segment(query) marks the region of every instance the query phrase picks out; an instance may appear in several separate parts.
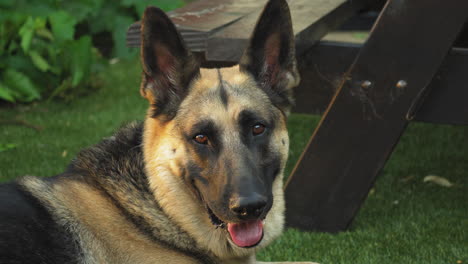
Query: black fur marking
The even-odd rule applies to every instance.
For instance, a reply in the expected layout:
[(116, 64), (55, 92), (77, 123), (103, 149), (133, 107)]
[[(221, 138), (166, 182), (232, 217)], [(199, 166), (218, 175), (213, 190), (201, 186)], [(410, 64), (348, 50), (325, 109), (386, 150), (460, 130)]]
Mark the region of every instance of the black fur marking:
[(197, 164), (191, 163), (187, 166), (186, 172), (188, 173), (188, 180), (191, 182), (195, 182), (197, 181), (201, 183), (206, 186), (207, 184), (208, 186), (209, 182), (205, 177), (201, 176), (201, 168), (196, 165)]
[[(195, 169), (184, 169), (184, 178), (186, 182), (186, 183), (189, 187), (194, 195), (196, 199), (200, 200), (199, 201), (204, 203), (203, 198), (201, 194), (199, 189), (197, 188), (195, 180), (196, 180), (196, 177), (193, 176), (193, 171)], [(198, 173), (199, 172), (199, 168), (194, 164), (190, 164), (186, 167), (190, 167), (198, 169), (196, 170), (198, 171), (194, 173)], [(188, 171), (192, 171), (192, 172), (188, 172)]]
[(223, 228), (225, 227), (225, 223), (216, 216), (205, 201), (204, 200), (198, 187), (197, 186), (197, 181), (202, 183), (202, 185), (207, 186), (209, 181), (200, 175), (201, 168), (194, 164), (189, 164), (188, 169), (184, 171), (191, 171), (188, 173), (186, 173), (190, 176), (184, 176), (184, 178), (189, 187), (192, 191), (194, 195), (200, 202), (204, 204), (208, 215), (212, 224), (216, 226), (216, 228)]
[(263, 167), (263, 174), (271, 180), (271, 183), (275, 180), (279, 173), (280, 172), (281, 164), (279, 156), (276, 154), (269, 154), (273, 156), (271, 157), (270, 158), (270, 162), (266, 163)]
[[(274, 122), (268, 120), (258, 115), (254, 112), (249, 110), (242, 110), (239, 114), (239, 127), (241, 131), (242, 138), (242, 142), (247, 146), (251, 146), (254, 141), (261, 143), (266, 143), (266, 140), (261, 140), (267, 138), (269, 134), (274, 128)], [(258, 123), (264, 124), (266, 128), (263, 134), (256, 137), (252, 136), (252, 127)]]
[(223, 105), (223, 106), (227, 108), (228, 104), (228, 97), (227, 93), (226, 88), (225, 86), (230, 85), (222, 79), (222, 75), (220, 69), (217, 69), (219, 81), (219, 93), (221, 101)]
[(38, 200), (14, 183), (0, 185), (0, 263), (79, 263), (79, 258), (81, 251), (77, 243), (73, 241), (72, 236), (67, 229), (57, 224), (48, 211)]
[[(213, 121), (209, 119), (204, 119), (206, 120), (201, 120), (197, 123), (188, 129), (189, 130), (185, 134), (186, 139), (191, 142), (194, 147), (195, 151), (200, 155), (205, 158), (212, 156), (211, 154), (218, 155), (222, 149), (223, 146), (221, 140), (219, 139), (220, 131), (219, 129)], [(195, 142), (193, 139), (197, 134), (202, 134), (207, 136), (209, 141), (208, 145), (203, 145)]]
[(212, 224), (216, 226), (216, 228), (224, 228), (226, 227), (226, 223), (224, 222), (216, 216), (210, 208), (205, 204), (206, 208), (209, 216), (212, 223)]

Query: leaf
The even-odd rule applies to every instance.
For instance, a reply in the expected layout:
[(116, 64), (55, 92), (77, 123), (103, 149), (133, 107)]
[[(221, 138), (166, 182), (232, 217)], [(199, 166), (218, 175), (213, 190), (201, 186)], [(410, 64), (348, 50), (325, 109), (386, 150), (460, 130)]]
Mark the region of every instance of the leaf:
[(4, 144), (5, 143), (0, 143), (0, 152), (6, 151), (12, 149), (16, 148), (17, 146), (17, 145), (12, 143), (8, 143)]
[(24, 102), (28, 102), (32, 101), (36, 99), (40, 99), (41, 97), (37, 88), (29, 78), (29, 77), (22, 73), (12, 69), (8, 69), (3, 72), (3, 78), (5, 85), (11, 89), (11, 90), (16, 91), (19, 96), (19, 100)]
[(28, 18), (19, 31), (19, 34), (21, 38), (21, 47), (25, 53), (27, 53), (31, 44), (34, 33), (34, 21), (32, 17), (28, 17)]
[(425, 177), (424, 176), (423, 182), (431, 182), (436, 184), (440, 186), (447, 187), (451, 187), (454, 185), (450, 181), (445, 178), (438, 176), (433, 175), (429, 175)]
[(47, 28), (46, 27), (47, 20), (44, 18), (40, 17), (36, 17), (34, 20), (34, 28), (35, 30)]
[(90, 69), (92, 62), (92, 56), (91, 47), (92, 45), (90, 36), (83, 36), (78, 40), (72, 42), (69, 46), (69, 51), (71, 58), (70, 64), (71, 68), (70, 68), (72, 76), (72, 80), (71, 85), (74, 87), (78, 86), (81, 82), (89, 77)]
[(0, 84), (0, 98), (10, 102), (15, 102), (15, 100), (12, 94), (11, 93), (10, 89), (1, 83)]
[(29, 54), (33, 63), (37, 68), (43, 72), (44, 72), (48, 71), (51, 67), (49, 64), (37, 51), (33, 50), (29, 52)]
[(73, 16), (68, 13), (64, 11), (58, 11), (50, 14), (49, 17), (49, 21), (51, 25), (52, 32), (54, 36), (57, 41), (62, 42), (68, 40), (73, 40), (75, 30), (74, 27), (76, 25), (77, 21)]
[(13, 69), (17, 71), (27, 73), (28, 77), (35, 79), (35, 77), (42, 75), (42, 72), (39, 71), (31, 61), (31, 58), (23, 53), (19, 53), (14, 56), (6, 56), (4, 60), (2, 62), (6, 63), (8, 69)]
[(39, 28), (41, 29), (36, 29), (36, 33), (38, 37), (39, 36), (45, 39), (52, 40), (54, 40), (53, 34), (46, 28)]

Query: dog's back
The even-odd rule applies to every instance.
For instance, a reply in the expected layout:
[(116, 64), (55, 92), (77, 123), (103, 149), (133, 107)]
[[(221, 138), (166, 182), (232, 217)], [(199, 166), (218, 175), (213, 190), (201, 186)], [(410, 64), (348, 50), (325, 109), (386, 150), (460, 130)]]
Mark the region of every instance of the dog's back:
[(75, 246), (69, 233), (55, 222), (51, 215), (43, 205), (35, 198), (25, 191), (16, 183), (0, 184), (0, 263), (76, 263), (76, 258), (78, 250)]

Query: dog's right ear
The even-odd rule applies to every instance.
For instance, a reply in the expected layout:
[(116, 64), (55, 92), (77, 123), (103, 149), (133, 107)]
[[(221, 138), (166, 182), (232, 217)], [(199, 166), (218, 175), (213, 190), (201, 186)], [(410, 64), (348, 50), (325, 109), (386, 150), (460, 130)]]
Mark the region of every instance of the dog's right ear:
[(187, 93), (189, 85), (193, 78), (199, 75), (200, 68), (198, 63), (191, 53), (186, 47), (182, 39), (175, 26), (166, 14), (161, 9), (154, 7), (149, 7), (145, 10), (141, 24), (141, 58), (143, 71), (143, 75), (140, 90), (141, 95), (149, 100), (153, 108), (153, 117), (163, 115), (170, 120), (175, 114), (181, 102)]

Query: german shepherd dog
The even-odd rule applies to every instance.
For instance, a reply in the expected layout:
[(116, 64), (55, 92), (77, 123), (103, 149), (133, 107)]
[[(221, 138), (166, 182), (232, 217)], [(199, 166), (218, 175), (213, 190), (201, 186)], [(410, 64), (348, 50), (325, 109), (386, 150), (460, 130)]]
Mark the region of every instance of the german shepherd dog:
[(133, 123), (122, 128), (111, 137), (79, 153), (73, 160), (64, 173), (50, 178), (24, 177), (0, 187), (0, 263), (140, 263), (255, 263), (255, 252), (267, 245), (282, 232), (284, 219), (283, 172), (288, 154), (288, 137), (286, 121), (292, 102), (292, 88), (298, 84), (299, 76), (296, 67), (293, 32), (289, 10), (285, 0), (270, 0), (265, 7), (239, 65), (229, 68), (201, 69), (194, 57), (186, 48), (176, 28), (163, 11), (154, 7), (146, 8), (142, 22), (141, 56), (143, 72), (140, 93), (151, 103), (144, 123)]

